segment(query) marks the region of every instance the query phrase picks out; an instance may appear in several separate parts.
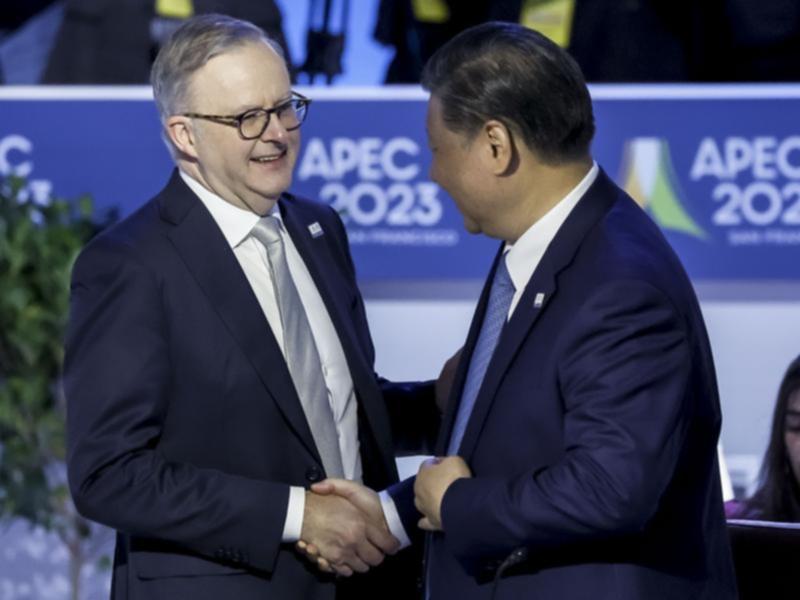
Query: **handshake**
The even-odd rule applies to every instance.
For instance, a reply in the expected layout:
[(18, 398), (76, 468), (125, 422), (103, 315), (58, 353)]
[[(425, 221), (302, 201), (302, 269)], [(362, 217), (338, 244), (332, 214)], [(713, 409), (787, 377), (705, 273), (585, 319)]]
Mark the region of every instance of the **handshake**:
[[(295, 547), (323, 572), (349, 576), (356, 572), (365, 572), (381, 563), (386, 556), (397, 552), (402, 545), (388, 526), (380, 496), (373, 490), (357, 482), (340, 479), (328, 479), (312, 486), (306, 495), (301, 538)], [(461, 457), (431, 458), (421, 466), (414, 485), (416, 509), (423, 515), (417, 525), (428, 532), (441, 530), (441, 501), (449, 485), (457, 479), (471, 476), (470, 470)]]

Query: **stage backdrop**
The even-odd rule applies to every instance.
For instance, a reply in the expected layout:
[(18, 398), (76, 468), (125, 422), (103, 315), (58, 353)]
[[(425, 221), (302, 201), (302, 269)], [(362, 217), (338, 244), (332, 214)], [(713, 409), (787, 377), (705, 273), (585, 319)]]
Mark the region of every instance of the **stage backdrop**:
[[(599, 164), (647, 210), (666, 234), (695, 281), (790, 282), (798, 278), (797, 258), (800, 247), (800, 127), (800, 86), (739, 87), (597, 86), (592, 88), (598, 129), (593, 152)], [(482, 279), (496, 244), (465, 233), (452, 200), (427, 176), (430, 159), (424, 128), (426, 94), (417, 88), (381, 89), (308, 89), (300, 89), (312, 99), (292, 192), (332, 204), (345, 219), (360, 277), (364, 282), (435, 283)], [(0, 88), (0, 175), (15, 174), (28, 177), (30, 195), (44, 203), (51, 194), (69, 197), (90, 193), (99, 209), (115, 206), (128, 214), (161, 188), (170, 173), (171, 162), (161, 137), (156, 113), (148, 88)]]
[[(592, 87), (598, 126), (594, 150), (597, 161), (649, 211), (680, 255), (700, 293), (718, 372), (724, 415), (722, 439), (734, 484), (746, 487), (753, 479), (767, 440), (773, 403), (782, 372), (800, 349), (800, 266), (800, 86), (708, 87)], [(333, 204), (347, 222), (377, 353), (377, 372), (394, 380), (435, 377), (443, 361), (463, 343), (480, 285), (497, 244), (465, 234), (453, 203), (427, 176), (430, 158), (424, 132), (425, 94), (416, 88), (335, 90), (300, 89), (313, 99), (292, 191)], [(90, 193), (100, 210), (116, 206), (126, 215), (162, 188), (172, 167), (147, 88), (0, 88), (0, 174), (25, 176), (31, 197), (42, 204), (54, 195), (71, 198)], [(0, 542), (0, 598), (67, 599), (69, 591), (65, 547), (51, 534), (28, 530), (23, 521), (3, 525)], [(89, 600), (107, 598), (108, 572), (92, 563), (82, 573)], [(104, 530), (94, 546), (98, 554), (110, 554), (110, 533)]]

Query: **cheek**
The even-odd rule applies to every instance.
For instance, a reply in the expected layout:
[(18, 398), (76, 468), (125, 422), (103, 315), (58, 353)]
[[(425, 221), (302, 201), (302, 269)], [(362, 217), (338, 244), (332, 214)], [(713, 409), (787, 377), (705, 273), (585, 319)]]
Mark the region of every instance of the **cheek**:
[(785, 434), (785, 442), (790, 461), (796, 472), (800, 467), (800, 433), (793, 432)]
[(292, 162), (296, 161), (300, 153), (301, 143), (301, 138), (298, 130), (294, 132), (290, 132), (293, 134), (289, 137), (288, 146), (288, 156)]
[(455, 200), (461, 195), (462, 183), (462, 177), (457, 163), (451, 160), (446, 160), (441, 158), (432, 162), (430, 170), (431, 180), (435, 182), (442, 188)]
[(428, 172), (429, 178), (432, 181), (438, 183), (440, 182), (439, 173), (439, 164), (438, 160), (434, 157), (431, 161)]
[(296, 153), (300, 146), (300, 134), (299, 130), (287, 132), (285, 139), (286, 145), (291, 153)]

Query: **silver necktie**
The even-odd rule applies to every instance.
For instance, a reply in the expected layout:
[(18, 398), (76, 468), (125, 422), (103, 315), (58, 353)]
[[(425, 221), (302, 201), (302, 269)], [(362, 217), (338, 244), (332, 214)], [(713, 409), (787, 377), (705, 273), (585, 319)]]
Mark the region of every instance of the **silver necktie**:
[(288, 267), (283, 240), (280, 231), (281, 226), (275, 216), (262, 217), (252, 230), (252, 235), (265, 246), (282, 325), (286, 361), (327, 476), (340, 478), (344, 476), (342, 461), (333, 412), (330, 403), (319, 356), (306, 313)]

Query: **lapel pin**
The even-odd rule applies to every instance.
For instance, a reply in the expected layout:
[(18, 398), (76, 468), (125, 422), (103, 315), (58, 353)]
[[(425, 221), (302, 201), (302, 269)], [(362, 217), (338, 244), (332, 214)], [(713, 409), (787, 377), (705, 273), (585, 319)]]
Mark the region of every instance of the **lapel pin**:
[(533, 306), (536, 308), (540, 308), (543, 304), (545, 298), (545, 294), (541, 292), (540, 292), (535, 295)]
[(308, 229), (310, 233), (313, 238), (318, 238), (324, 234), (323, 230), (321, 226), (318, 222), (314, 222), (308, 225)]

